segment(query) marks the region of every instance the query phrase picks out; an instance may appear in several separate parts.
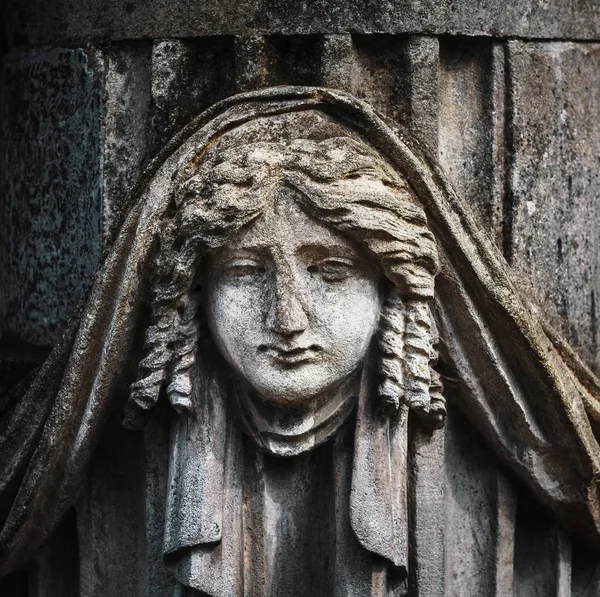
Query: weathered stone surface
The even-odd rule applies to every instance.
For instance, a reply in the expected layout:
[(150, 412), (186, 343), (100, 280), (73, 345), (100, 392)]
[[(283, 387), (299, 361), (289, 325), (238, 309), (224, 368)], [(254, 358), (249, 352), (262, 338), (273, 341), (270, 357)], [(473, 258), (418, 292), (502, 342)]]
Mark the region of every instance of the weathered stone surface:
[(572, 597), (595, 597), (600, 594), (600, 554), (596, 551), (590, 549), (583, 546), (574, 546), (572, 557)]
[(243, 35), (235, 37), (234, 45), (235, 51), (235, 84), (237, 92), (249, 91), (261, 88), (266, 85), (266, 81), (268, 65), (267, 44), (265, 37), (261, 35)]
[(2, 329), (33, 344), (48, 345), (54, 342), (87, 287), (101, 253), (102, 213), (102, 152), (101, 133), (103, 66), (96, 52), (89, 50), (54, 49), (48, 52), (15, 55), (6, 59), (3, 72), (3, 89), (1, 109), (2, 130), (0, 223), (2, 310)]
[(568, 535), (554, 523), (549, 513), (542, 509), (525, 495), (520, 494), (515, 540), (514, 577), (514, 597), (548, 596), (557, 597), (571, 597), (571, 565), (572, 547)]
[(392, 36), (365, 36), (354, 36), (355, 56), (355, 66), (351, 89), (356, 95), (369, 101), (379, 110), (403, 126), (409, 128), (413, 134), (428, 150), (431, 156), (436, 156), (438, 141), (438, 124), (437, 120), (439, 63), (439, 44), (437, 38), (422, 36), (413, 36), (405, 38)]
[(144, 430), (144, 463), (145, 481), (144, 485), (145, 497), (145, 534), (146, 538), (145, 563), (147, 570), (147, 592), (145, 597), (162, 597), (173, 594), (176, 582), (164, 566), (156, 566), (155, 562), (162, 561), (165, 521), (166, 501), (168, 482), (169, 454), (169, 424), (168, 415), (155, 420), (150, 421)]
[[(351, 73), (346, 69), (345, 76), (340, 73), (340, 68), (344, 71), (345, 59), (341, 64), (335, 59), (340, 57), (340, 50), (346, 59), (346, 48), (352, 44), (349, 36), (326, 36), (310, 35), (288, 36), (275, 35), (269, 36), (253, 35), (235, 37), (235, 60), (236, 90), (245, 91), (270, 86), (286, 84), (305, 85), (325, 85), (325, 81), (334, 80), (333, 87), (346, 88), (351, 84)], [(344, 49), (337, 48), (341, 40)]]
[(351, 91), (353, 88), (354, 79), (356, 74), (355, 69), (355, 53), (352, 36), (348, 34), (335, 34), (323, 36), (321, 44), (321, 65), (320, 72), (321, 83), (323, 86)]
[(155, 41), (152, 50), (151, 88), (153, 107), (152, 119), (153, 139), (151, 147), (151, 154), (157, 153), (168, 138), (188, 123), (194, 117), (217, 101), (234, 92), (234, 39), (215, 38), (194, 40), (174, 40)]
[(458, 597), (471, 597), (475, 595), (494, 597), (506, 597), (512, 591), (513, 579), (514, 533), (516, 509), (516, 492), (506, 479), (496, 459), (482, 437), (468, 424), (461, 413), (450, 409), (446, 427), (445, 463), (446, 491), (444, 503), (445, 517), (445, 590), (443, 594)]
[(481, 224), (501, 248), (502, 245), (503, 175), (504, 167), (503, 137), (504, 133), (504, 58), (503, 45), (492, 40), (471, 40), (448, 38), (441, 41), (440, 49), (439, 124), (439, 160), (460, 196), (472, 207)]
[[(80, 597), (79, 553), (77, 541), (77, 524), (74, 511), (71, 511), (58, 530), (42, 549), (30, 568), (27, 597)], [(6, 597), (19, 597), (18, 592), (13, 595), (9, 592)], [(4, 597), (5, 593), (1, 593)]]
[(410, 561), (408, 585), (415, 589), (415, 597), (436, 597), (444, 594), (445, 588), (445, 500), (446, 487), (444, 481), (444, 431), (432, 434), (417, 428), (412, 435), (410, 445), (411, 458), (409, 462), (410, 470), (409, 494), (410, 514), (412, 520), (409, 553)]
[(148, 586), (147, 547), (144, 518), (145, 512), (144, 488), (143, 435), (130, 433), (120, 427), (120, 417), (115, 417), (110, 421), (87, 475), (86, 484), (77, 501), (76, 508), (78, 527), (78, 547), (80, 562), (77, 576), (79, 588), (77, 594), (91, 597), (116, 596), (120, 594), (136, 597), (147, 597), (149, 593)]
[[(350, 72), (351, 76), (345, 86), (370, 102), (380, 111), (408, 128), (432, 156), (437, 153), (438, 132), (436, 111), (439, 68), (439, 47), (437, 39), (424, 36), (406, 37), (358, 35), (352, 38), (353, 46), (351, 50), (340, 36), (330, 42), (337, 52), (340, 64), (333, 72)], [(432, 597), (443, 594), (445, 585), (444, 560), (445, 510), (444, 506), (446, 489), (443, 482), (445, 462), (444, 449), (444, 429), (431, 433), (414, 427), (409, 444), (409, 468), (410, 472), (409, 497), (411, 526), (409, 533), (409, 573), (408, 584), (418, 597)]]
[(149, 126), (151, 103), (151, 44), (147, 42), (135, 44), (114, 44), (105, 54), (106, 71), (104, 112), (102, 124), (103, 138), (103, 227), (104, 245), (109, 244), (121, 219), (121, 213), (126, 206), (129, 191), (141, 174), (144, 166), (151, 159), (150, 150), (152, 132)]
[(319, 79), (320, 66), (321, 62), (319, 53), (321, 37), (317, 35), (295, 35), (289, 36), (275, 35), (267, 37), (268, 45), (268, 64), (266, 74), (266, 82), (268, 86), (287, 84), (304, 85), (314, 85)]
[(175, 3), (162, 0), (147, 0), (143, 2), (112, 0), (95, 1), (57, 0), (30, 0), (24, 1), (10, 0), (10, 6), (6, 8), (6, 21), (12, 25), (9, 32), (14, 42), (47, 43), (54, 41), (96, 39), (137, 39), (145, 37), (182, 37), (252, 33), (283, 34), (341, 33), (349, 31), (363, 33), (408, 33), (513, 36), (549, 39), (558, 38), (591, 39), (600, 33), (600, 7), (597, 2), (552, 0), (541, 2), (537, 0), (513, 0), (500, 4), (490, 0), (474, 3), (467, 0), (453, 1), (422, 0), (418, 2), (367, 2), (360, 0), (337, 2), (326, 0), (304, 3), (281, 0), (274, 2), (255, 0), (198, 3), (190, 0)]
[(508, 44), (510, 115), (510, 132), (507, 180), (508, 227), (505, 231), (507, 257), (540, 306), (540, 316), (556, 327), (590, 364), (600, 371), (600, 327), (600, 211), (598, 190), (600, 186), (599, 156), (600, 152), (600, 44), (528, 43), (515, 41)]

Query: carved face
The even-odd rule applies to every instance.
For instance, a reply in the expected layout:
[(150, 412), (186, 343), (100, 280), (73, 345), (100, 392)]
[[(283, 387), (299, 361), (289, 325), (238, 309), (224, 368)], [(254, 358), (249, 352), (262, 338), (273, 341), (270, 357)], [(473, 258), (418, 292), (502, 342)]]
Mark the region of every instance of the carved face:
[(299, 208), (293, 197), (295, 191), (282, 186), (274, 203), (264, 214), (211, 256), (209, 264), (206, 303), (209, 327), (220, 352), (242, 379), (265, 399), (282, 404), (304, 404), (337, 385), (360, 367), (377, 326), (381, 307), (380, 275), (377, 266), (358, 248), (341, 235), (308, 216)]

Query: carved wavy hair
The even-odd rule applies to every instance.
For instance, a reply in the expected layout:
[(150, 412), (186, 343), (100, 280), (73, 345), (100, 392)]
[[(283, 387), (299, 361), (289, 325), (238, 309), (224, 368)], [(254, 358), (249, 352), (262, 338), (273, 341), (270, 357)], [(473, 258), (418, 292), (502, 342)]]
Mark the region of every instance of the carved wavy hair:
[(199, 298), (194, 281), (201, 259), (212, 250), (223, 245), (243, 227), (259, 217), (274, 200), (281, 184), (295, 189), (299, 206), (310, 216), (352, 239), (375, 257), (391, 284), (383, 306), (378, 335), (379, 361), (379, 397), (385, 410), (395, 412), (404, 404), (438, 423), (444, 415), (439, 379), (432, 366), (436, 356), (436, 336), (430, 310), (438, 264), (437, 249), (424, 212), (414, 199), (406, 182), (379, 156), (362, 143), (348, 137), (337, 137), (319, 141), (296, 139), (285, 142), (254, 142), (221, 150), (215, 147), (192, 159), (177, 173), (173, 212), (162, 227), (153, 269), (151, 315), (137, 381), (132, 384), (129, 403), (130, 411), (152, 409), (164, 387), (175, 409), (186, 410), (191, 406), (193, 370), (199, 333)]

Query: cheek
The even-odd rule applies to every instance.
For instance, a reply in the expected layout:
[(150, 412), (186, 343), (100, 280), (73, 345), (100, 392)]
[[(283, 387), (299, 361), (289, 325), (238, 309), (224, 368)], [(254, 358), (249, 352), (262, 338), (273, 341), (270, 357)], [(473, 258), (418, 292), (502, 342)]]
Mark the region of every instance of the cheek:
[(332, 290), (314, 305), (315, 313), (315, 322), (330, 339), (332, 351), (341, 359), (347, 361), (361, 359), (364, 355), (377, 328), (380, 314), (382, 301), (379, 286), (376, 281), (360, 279), (352, 281)]
[(246, 288), (224, 287), (216, 286), (209, 288), (206, 299), (208, 324), (212, 337), (220, 351), (227, 360), (239, 362), (239, 357), (245, 353), (248, 345), (252, 343), (253, 338), (262, 319), (262, 300), (259, 292)]

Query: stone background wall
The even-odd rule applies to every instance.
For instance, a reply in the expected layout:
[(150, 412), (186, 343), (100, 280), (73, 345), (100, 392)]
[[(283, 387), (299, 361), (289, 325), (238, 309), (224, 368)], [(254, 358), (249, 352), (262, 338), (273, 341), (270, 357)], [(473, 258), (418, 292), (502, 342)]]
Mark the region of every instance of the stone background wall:
[[(232, 93), (278, 84), (324, 85), (349, 90), (410, 129), (440, 162), (512, 267), (538, 316), (560, 331), (590, 367), (600, 373), (600, 42), (600, 3), (583, 0), (440, 1), (338, 2), (249, 1), (191, 2), (96, 0), (26, 0), (0, 8), (3, 24), (0, 105), (0, 354), (0, 377), (6, 386), (41, 359), (55, 341), (85, 292), (95, 268), (114, 234), (128, 190), (162, 144), (201, 110)], [(588, 597), (600, 594), (598, 556), (556, 526), (505, 471), (461, 413), (451, 411), (447, 428), (433, 441), (417, 432), (413, 438), (412, 487), (417, 494), (412, 539), (414, 597), (541, 595)], [(117, 528), (126, 538), (131, 509), (116, 514), (114, 504), (128, 502), (126, 483), (107, 467), (92, 479), (88, 491), (109, 505), (103, 518), (90, 519), (81, 548), (94, 549)], [(48, 570), (75, 567), (50, 547), (28, 574), (0, 585), (0, 595), (40, 597), (79, 595), (71, 580), (53, 578)], [(80, 579), (90, 596), (147, 595), (144, 583), (157, 587), (150, 570), (138, 587), (111, 586), (117, 572), (102, 569), (102, 553), (97, 554), (97, 565)], [(112, 546), (123, 551), (123, 567), (140, 565), (127, 547)], [(75, 523), (67, 521), (57, 544), (77, 534)]]

